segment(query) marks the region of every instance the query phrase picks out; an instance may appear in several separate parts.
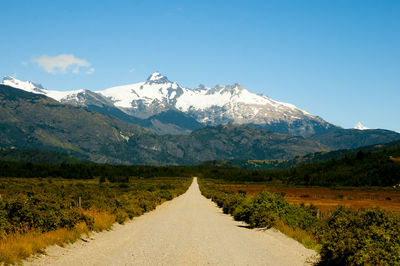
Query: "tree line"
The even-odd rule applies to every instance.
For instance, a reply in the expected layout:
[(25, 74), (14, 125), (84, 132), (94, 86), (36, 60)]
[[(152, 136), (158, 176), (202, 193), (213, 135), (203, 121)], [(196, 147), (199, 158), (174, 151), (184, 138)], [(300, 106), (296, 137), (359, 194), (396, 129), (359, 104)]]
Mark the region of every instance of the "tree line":
[(144, 178), (157, 177), (195, 176), (241, 182), (266, 182), (279, 179), (283, 184), (322, 186), (393, 186), (400, 183), (400, 148), (396, 149), (371, 152), (360, 151), (355, 154), (346, 155), (340, 158), (335, 158), (322, 162), (305, 163), (288, 169), (278, 170), (251, 170), (240, 168), (227, 164), (212, 163), (190, 166), (158, 166), (136, 165), (118, 165), (87, 163), (57, 163), (53, 164), (24, 162), (0, 162), (0, 177), (58, 177), (74, 179), (90, 179), (99, 177), (110, 181), (123, 182), (131, 177), (139, 177)]

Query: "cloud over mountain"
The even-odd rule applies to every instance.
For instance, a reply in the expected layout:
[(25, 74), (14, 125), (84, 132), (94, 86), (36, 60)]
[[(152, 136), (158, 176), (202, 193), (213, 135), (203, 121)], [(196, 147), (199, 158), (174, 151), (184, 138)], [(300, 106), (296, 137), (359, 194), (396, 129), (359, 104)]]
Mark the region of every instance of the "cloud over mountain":
[[(91, 65), (87, 60), (80, 58), (75, 57), (73, 54), (62, 54), (55, 56), (51, 56), (43, 55), (32, 60), (47, 72), (53, 74), (65, 74), (71, 72), (77, 74), (79, 73), (81, 67), (90, 67)], [(91, 68), (86, 71), (87, 74), (91, 74), (94, 72), (94, 68)]]

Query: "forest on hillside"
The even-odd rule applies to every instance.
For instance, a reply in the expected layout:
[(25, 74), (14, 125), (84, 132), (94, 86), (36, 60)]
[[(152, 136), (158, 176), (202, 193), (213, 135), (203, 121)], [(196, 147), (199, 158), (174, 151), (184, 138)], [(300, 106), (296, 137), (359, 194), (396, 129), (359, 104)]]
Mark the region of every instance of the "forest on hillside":
[(375, 151), (366, 151), (360, 150), (356, 153), (349, 153), (339, 157), (334, 157), (324, 161), (308, 162), (294, 166), (288, 169), (274, 170), (254, 170), (241, 168), (231, 164), (212, 162), (189, 166), (159, 166), (99, 164), (84, 162), (40, 163), (9, 161), (0, 161), (0, 177), (59, 177), (77, 179), (90, 179), (99, 177), (110, 180), (127, 180), (131, 177), (165, 177), (188, 176), (198, 176), (235, 181), (261, 182), (278, 180), (284, 184), (311, 186), (393, 186), (400, 183), (400, 149), (397, 145), (392, 148)]

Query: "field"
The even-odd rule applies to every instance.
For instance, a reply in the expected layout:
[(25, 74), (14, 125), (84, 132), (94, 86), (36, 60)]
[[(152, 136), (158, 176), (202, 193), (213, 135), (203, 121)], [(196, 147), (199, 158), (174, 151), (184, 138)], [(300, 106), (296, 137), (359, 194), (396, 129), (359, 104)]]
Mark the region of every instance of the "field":
[(322, 211), (327, 211), (335, 209), (340, 205), (354, 210), (376, 206), (386, 210), (391, 210), (400, 213), (400, 191), (390, 188), (378, 188), (374, 189), (368, 188), (364, 189), (356, 188), (337, 188), (311, 187), (302, 187), (280, 186), (253, 184), (244, 185), (238, 184), (222, 184), (217, 186), (228, 191), (245, 191), (247, 195), (252, 196), (265, 190), (274, 193), (283, 193), (287, 201), (298, 204), (302, 203), (308, 204), (312, 204)]
[(54, 244), (62, 245), (73, 242), (91, 231), (100, 231), (108, 229), (116, 222), (121, 223), (154, 209), (158, 205), (179, 195), (186, 191), (191, 182), (191, 178), (120, 178), (119, 182), (110, 182), (106, 179), (99, 179), (79, 180), (56, 178), (0, 178), (0, 263), (14, 263), (30, 255), (43, 251), (46, 246)]
[[(399, 202), (399, 192), (392, 188), (368, 189), (360, 189), (346, 188), (337, 189), (310, 187), (312, 188), (273, 186), (265, 184), (234, 184), (219, 180), (206, 179), (200, 181), (200, 188), (204, 196), (213, 200), (224, 212), (233, 216), (235, 220), (244, 221), (252, 228), (256, 227), (267, 228), (274, 227), (309, 248), (313, 248), (320, 253), (321, 259), (319, 265), (400, 265), (400, 230), (400, 216), (397, 206)], [(376, 207), (368, 207), (373, 204)], [(394, 209), (398, 211), (387, 211)]]

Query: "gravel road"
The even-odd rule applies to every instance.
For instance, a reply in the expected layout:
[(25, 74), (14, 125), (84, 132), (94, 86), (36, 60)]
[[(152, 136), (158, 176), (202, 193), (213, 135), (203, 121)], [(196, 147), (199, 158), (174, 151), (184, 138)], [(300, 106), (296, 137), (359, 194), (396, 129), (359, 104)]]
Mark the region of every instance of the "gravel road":
[(155, 210), (134, 219), (124, 225), (115, 225), (112, 231), (93, 234), (84, 241), (79, 241), (64, 248), (53, 246), (46, 250), (47, 255), (42, 255), (24, 262), (25, 265), (304, 265), (308, 257), (316, 256), (315, 252), (307, 249), (297, 242), (274, 230), (251, 230), (244, 227), (242, 223), (234, 221), (231, 216), (226, 215), (211, 201), (201, 195), (196, 178), (186, 193), (161, 205)]

